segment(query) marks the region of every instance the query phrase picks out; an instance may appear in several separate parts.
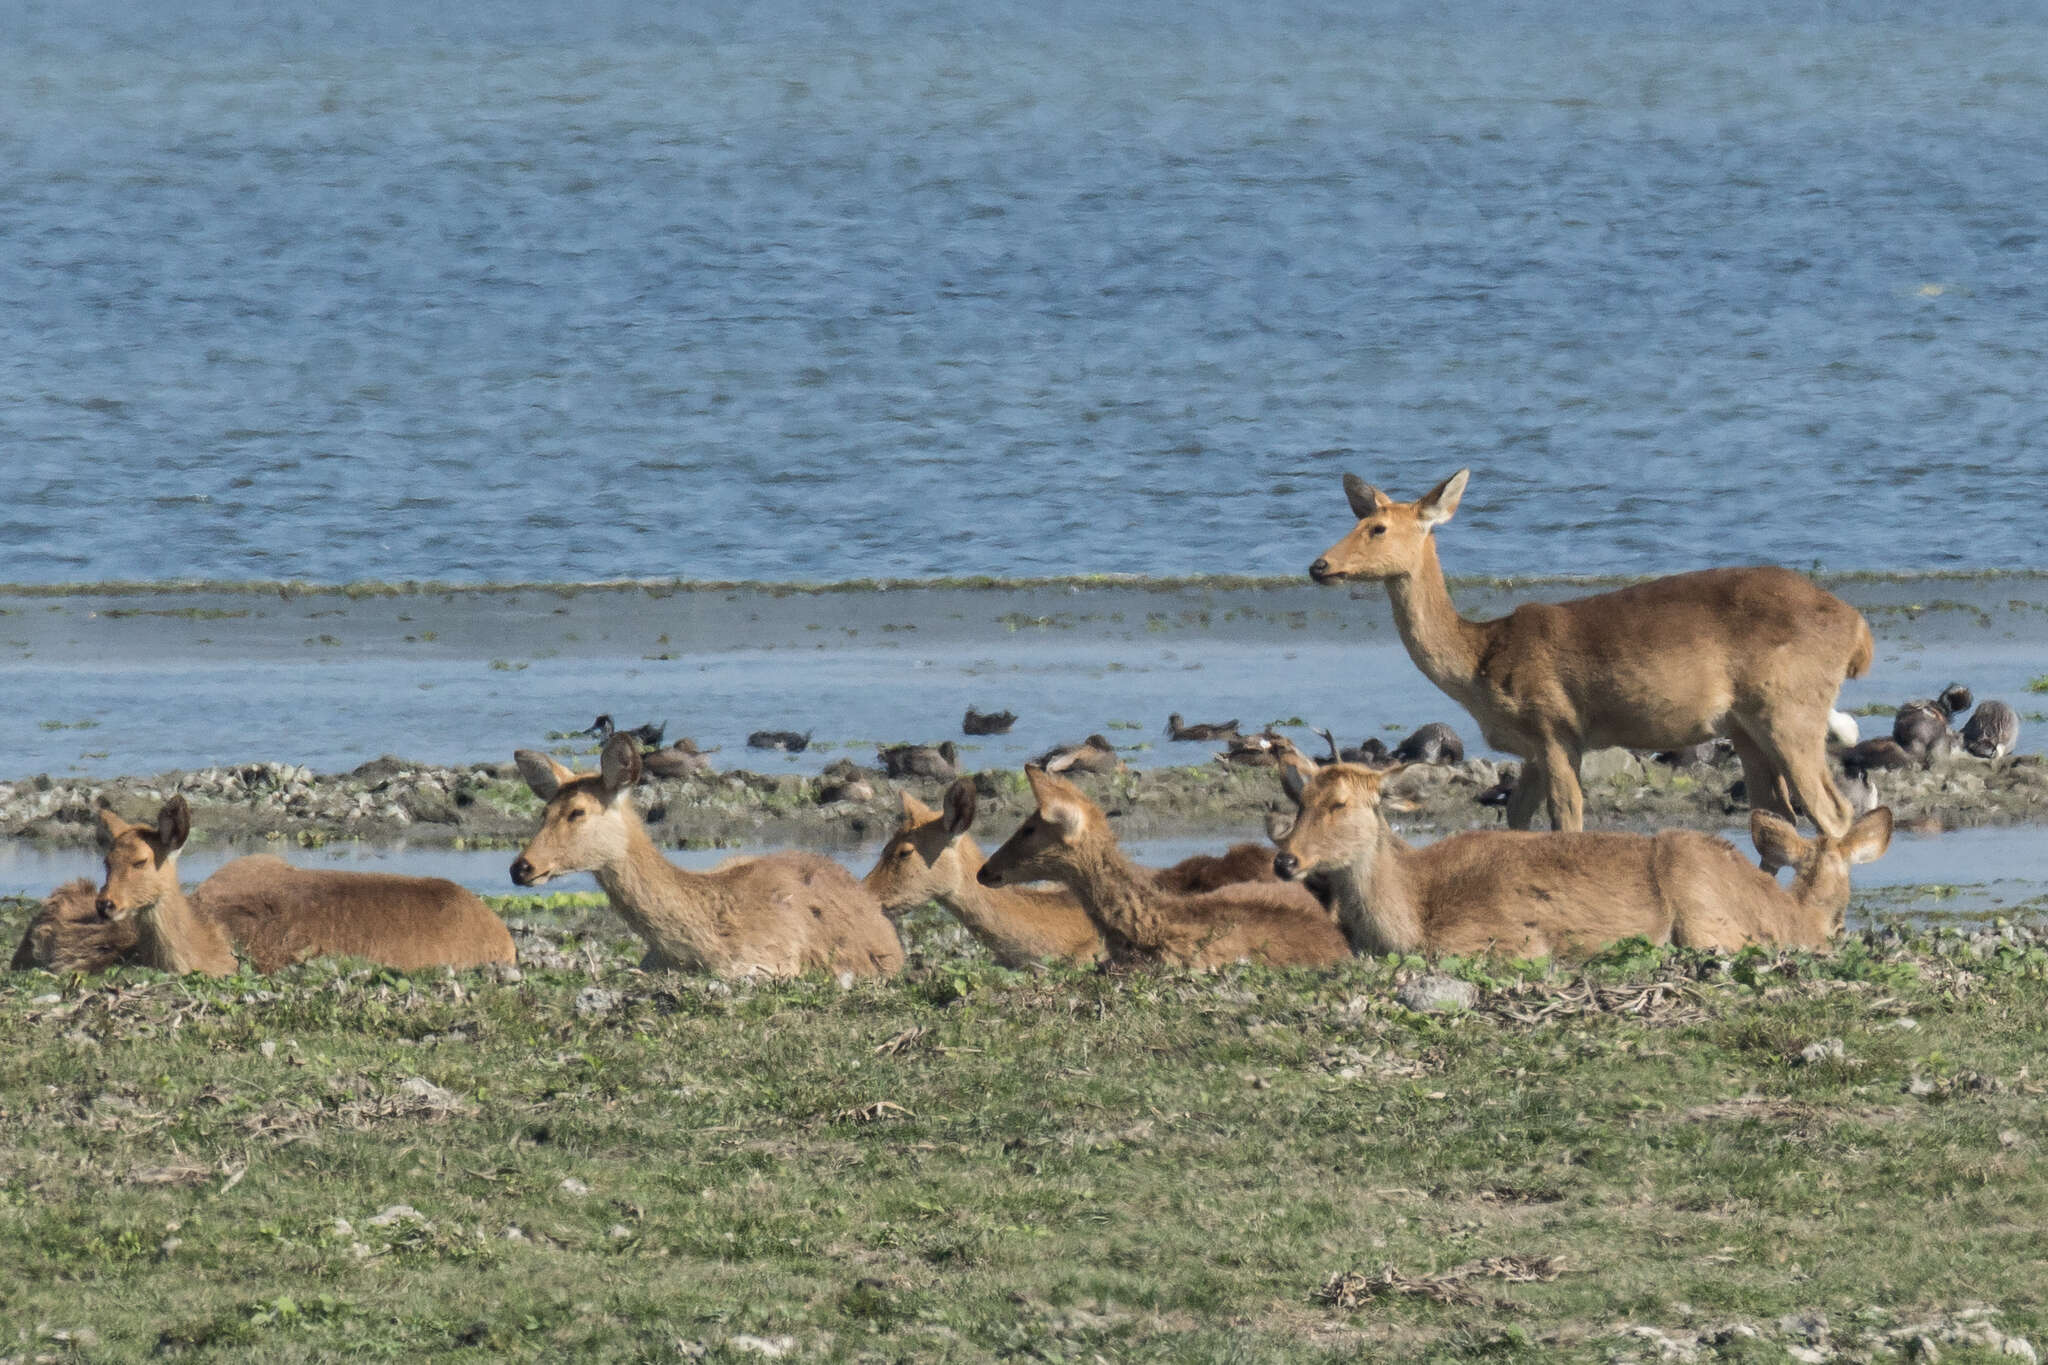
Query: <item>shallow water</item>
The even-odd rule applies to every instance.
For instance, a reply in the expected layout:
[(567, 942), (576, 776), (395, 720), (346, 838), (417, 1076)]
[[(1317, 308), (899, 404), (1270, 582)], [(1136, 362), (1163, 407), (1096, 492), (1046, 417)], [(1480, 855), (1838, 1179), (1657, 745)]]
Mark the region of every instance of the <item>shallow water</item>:
[[(269, 759), (340, 772), (385, 752), (434, 763), (498, 760), (611, 712), (622, 725), (667, 721), (669, 732), (718, 749), (717, 766), (811, 773), (841, 755), (872, 763), (874, 742), (960, 740), (968, 768), (1013, 767), (1046, 748), (1100, 731), (1136, 766), (1204, 762), (1220, 745), (1170, 743), (1162, 732), (1169, 713), (1254, 727), (1294, 719), (1330, 728), (1347, 744), (1376, 733), (1394, 741), (1424, 720), (1448, 720), (1482, 753), (1472, 722), (1417, 671), (1397, 639), (1383, 591), (1311, 588), (1100, 586), (830, 592), (571, 590), (349, 598), (341, 594), (154, 593), (0, 598), (0, 730), (1, 780), (37, 772), (130, 775)], [(1837, 583), (1870, 617), (1879, 647), (1871, 674), (1843, 688), (1846, 708), (1930, 695), (1955, 678), (2040, 716), (2027, 681), (2048, 671), (2042, 580), (2009, 578)], [(1460, 588), (1459, 607), (1475, 616), (1580, 589), (1541, 584), (1511, 589)], [(796, 757), (744, 748), (747, 733), (763, 728), (814, 732), (814, 748)], [(967, 705), (1020, 714), (1011, 735), (968, 739), (958, 732)], [(2037, 752), (2048, 738), (2048, 721), (2024, 720), (2021, 749)], [(595, 751), (594, 740), (559, 741), (563, 753)], [(1866, 734), (1888, 730), (1888, 717), (1865, 718)], [(1298, 725), (1286, 731), (1311, 747), (1318, 741)]]
[(2031, 1), (1836, 7), (1608, 0), (1524, 4), (1008, 6), (913, 0), (876, 7), (640, 0), (257, 8), (227, 0), (13, 6), (0, 30), (0, 447), (5, 449), (4, 578), (34, 582), (161, 578), (575, 580), (651, 575), (817, 581), (966, 572), (1296, 573), (1348, 525), (1337, 474), (1351, 468), (1408, 497), (1464, 464), (1476, 472), (1445, 552), (1455, 573), (1649, 572), (1760, 559), (1843, 568), (2039, 566), (2048, 140), (2040, 138), (2048, 25)]
[[(2025, 906), (2030, 914), (2048, 912), (2048, 843), (2032, 828), (1978, 828), (1938, 834), (1897, 833), (1884, 859), (1855, 869), (1850, 923), (1857, 926), (1874, 916), (1929, 923)], [(448, 878), (485, 895), (525, 894), (508, 877), (513, 851), (331, 845), (320, 849), (199, 847), (180, 857), (183, 879), (190, 886), (230, 859), (252, 852), (274, 852), (301, 866)], [(98, 856), (82, 849), (63, 850), (0, 839), (0, 895), (41, 895), (70, 878), (100, 876)], [(1232, 839), (1220, 836), (1210, 839), (1140, 840), (1126, 846), (1132, 857), (1143, 865), (1166, 866), (1194, 854), (1219, 852)], [(756, 849), (668, 850), (664, 854), (681, 866), (701, 870)], [(880, 845), (832, 852), (858, 877), (872, 867)], [(595, 880), (575, 874), (539, 889), (544, 892), (596, 892)], [(1722, 836), (1746, 851), (1749, 847), (1746, 831), (1730, 829)], [(1415, 843), (1432, 842), (1430, 835), (1416, 834)]]

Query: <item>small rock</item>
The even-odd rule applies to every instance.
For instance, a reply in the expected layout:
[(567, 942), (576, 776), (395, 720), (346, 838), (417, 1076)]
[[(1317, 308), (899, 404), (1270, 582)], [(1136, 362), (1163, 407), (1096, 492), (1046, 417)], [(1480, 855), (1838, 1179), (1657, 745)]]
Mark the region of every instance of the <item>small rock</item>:
[(2031, 1365), (2039, 1365), (2039, 1356), (2035, 1348), (2024, 1338), (2016, 1336), (2006, 1336), (1999, 1347), (2004, 1355), (2022, 1360)]
[(1805, 1309), (1786, 1314), (1779, 1319), (1777, 1325), (1781, 1333), (1811, 1341), (1818, 1341), (1826, 1338), (1829, 1332), (1829, 1322), (1825, 1313), (1816, 1309)]
[(1479, 992), (1475, 983), (1440, 974), (1432, 974), (1411, 981), (1400, 987), (1396, 994), (1397, 1002), (1412, 1011), (1428, 1013), (1471, 1009), (1477, 1002)]
[(523, 981), (523, 973), (518, 966), (510, 964), (498, 964), (495, 969), (496, 980), (503, 984), (515, 984)]
[(431, 1108), (449, 1110), (460, 1108), (462, 1103), (454, 1093), (421, 1077), (411, 1077), (401, 1082), (398, 1088), (400, 1092)]
[(1824, 1365), (1832, 1358), (1830, 1353), (1824, 1350), (1812, 1347), (1792, 1345), (1786, 1347), (1787, 1354), (1791, 1359), (1801, 1362), (1805, 1365)]
[(395, 1204), (386, 1207), (377, 1214), (366, 1220), (367, 1227), (390, 1227), (402, 1222), (426, 1223), (426, 1219), (417, 1209), (408, 1204)]
[(565, 1178), (559, 1183), (559, 1187), (563, 1192), (573, 1196), (580, 1197), (587, 1196), (590, 1192), (589, 1185), (577, 1178), (572, 1176)]
[(607, 1230), (607, 1236), (614, 1240), (623, 1240), (632, 1237), (631, 1229), (625, 1225), (615, 1223)]
[(276, 1056), (277, 1046), (273, 1040), (265, 1039), (259, 1045), (259, 1053), (266, 1059), (272, 1059)]
[(623, 999), (617, 992), (591, 985), (578, 992), (573, 1003), (574, 1012), (578, 1015), (587, 1017), (611, 1012), (619, 1007)]
[(501, 1233), (503, 1240), (514, 1242), (525, 1242), (531, 1240), (519, 1227), (509, 1224)]
[(1812, 1065), (1830, 1061), (1842, 1061), (1847, 1059), (1843, 1042), (1837, 1038), (1829, 1038), (1810, 1043), (1800, 1050), (1799, 1059), (1803, 1064)]
[(1937, 1093), (1938, 1088), (1934, 1082), (1922, 1076), (1914, 1076), (1907, 1081), (1904, 1087), (1904, 1093), (1917, 1097), (1927, 1097)]
[(795, 1351), (798, 1343), (794, 1337), (785, 1335), (767, 1338), (744, 1334), (737, 1334), (727, 1338), (726, 1345), (735, 1350), (758, 1354), (771, 1359), (783, 1357)]

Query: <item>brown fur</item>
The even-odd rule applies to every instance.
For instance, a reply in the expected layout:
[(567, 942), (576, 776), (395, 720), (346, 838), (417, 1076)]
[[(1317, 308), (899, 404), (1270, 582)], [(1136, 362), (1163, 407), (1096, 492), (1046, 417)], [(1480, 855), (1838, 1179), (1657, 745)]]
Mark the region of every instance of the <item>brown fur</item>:
[(936, 899), (1004, 966), (1024, 967), (1049, 958), (1084, 965), (1101, 960), (1107, 951), (1102, 934), (1073, 894), (1063, 889), (986, 888), (975, 879), (986, 859), (967, 831), (974, 817), (974, 787), (964, 778), (948, 790), (944, 814), (932, 810), (907, 791), (901, 795), (904, 818), (862, 884), (893, 915)]
[(229, 941), (218, 924), (196, 912), (179, 887), (177, 857), (190, 833), (190, 812), (182, 796), (173, 796), (161, 806), (155, 827), (131, 825), (108, 808), (98, 812), (106, 878), (98, 892), (96, 906), (101, 915), (116, 922), (132, 921), (137, 931), (136, 959), (142, 964), (175, 974), (232, 975), (240, 966)]
[(1255, 843), (1240, 843), (1231, 846), (1221, 854), (1194, 854), (1169, 867), (1158, 869), (1151, 874), (1155, 884), (1162, 890), (1182, 894), (1198, 894), (1245, 883), (1276, 882), (1270, 847)]
[(480, 899), (457, 884), (442, 879), (295, 867), (271, 855), (254, 855), (226, 863), (191, 893), (198, 910), (216, 921), (259, 972), (270, 973), (318, 956), (356, 956), (404, 971), (437, 966), (464, 968), (515, 961), (514, 945), (504, 922)]
[(721, 976), (792, 976), (808, 970), (891, 976), (903, 967), (903, 948), (877, 901), (829, 858), (797, 852), (732, 861), (708, 873), (686, 872), (660, 855), (634, 810), (629, 795), (641, 772), (637, 746), (623, 735), (606, 743), (599, 774), (578, 775), (534, 750), (514, 755), (531, 788), (547, 802), (541, 828), (511, 868), (514, 882), (528, 887), (574, 871), (592, 871), (619, 916), (650, 945), (646, 966), (708, 971)]
[(1401, 638), (1419, 669), (1472, 714), (1489, 744), (1526, 760), (1507, 813), (1511, 828), (1529, 829), (1540, 806), (1560, 832), (1583, 829), (1583, 808), (1576, 767), (1584, 751), (1610, 746), (1660, 751), (1727, 736), (1742, 761), (1752, 804), (1792, 819), (1795, 798), (1831, 839), (1846, 836), (1853, 814), (1830, 780), (1825, 756), (1829, 713), (1843, 680), (1867, 670), (1874, 646), (1861, 614), (1798, 574), (1772, 567), (1715, 569), (1679, 575), (1562, 603), (1528, 603), (1493, 621), (1460, 618), (1447, 592), (1432, 531), (1452, 517), (1465, 486), (1462, 470), (1414, 503), (1395, 503), (1351, 475), (1345, 481), (1358, 525), (1310, 567), (1315, 581), (1384, 581)]
[(978, 877), (986, 887), (1033, 880), (1054, 880), (1073, 891), (1104, 934), (1128, 940), (1137, 956), (1175, 966), (1209, 968), (1243, 960), (1284, 965), (1324, 965), (1350, 957), (1344, 937), (1316, 900), (1300, 887), (1247, 883), (1193, 896), (1166, 890), (1122, 853), (1102, 811), (1071, 783), (1031, 765), (1025, 771), (1038, 801), (1038, 810), (987, 860)]
[(1292, 773), (1282, 783), (1299, 811), (1290, 829), (1275, 831), (1281, 875), (1327, 877), (1340, 920), (1354, 948), (1363, 954), (1501, 952), (1524, 958), (1583, 953), (1637, 934), (1654, 942), (1731, 950), (1752, 942), (1821, 948), (1839, 928), (1849, 892), (1848, 865), (1880, 856), (1890, 837), (1891, 814), (1883, 808), (1856, 822), (1846, 840), (1802, 840), (1780, 816), (1755, 811), (1751, 824), (1760, 852), (1799, 869), (1789, 891), (1721, 839), (1689, 830), (1642, 834), (1476, 831), (1459, 834), (1414, 850), (1386, 825), (1379, 808), (1383, 784), (1394, 774), (1354, 765), (1331, 765), (1309, 780)]
[(57, 974), (101, 971), (136, 958), (139, 931), (132, 919), (113, 921), (100, 916), (95, 905), (97, 889), (90, 879), (80, 878), (56, 888), (44, 902), (28, 926), (12, 960), (13, 971), (41, 968)]

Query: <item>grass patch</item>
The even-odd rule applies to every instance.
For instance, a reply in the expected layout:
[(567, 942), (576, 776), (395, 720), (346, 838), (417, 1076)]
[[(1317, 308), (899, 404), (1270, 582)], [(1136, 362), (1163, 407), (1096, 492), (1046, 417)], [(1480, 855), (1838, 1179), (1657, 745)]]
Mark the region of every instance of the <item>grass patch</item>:
[(762, 1342), (797, 1359), (1655, 1360), (1638, 1328), (1701, 1342), (1734, 1322), (1756, 1328), (1699, 1358), (1784, 1359), (1786, 1315), (1824, 1313), (1836, 1344), (1866, 1351), (1924, 1323), (1949, 1359), (1972, 1359), (1979, 1325), (2039, 1340), (2047, 1326), (2037, 1216), (2048, 1199), (2039, 1063), (2048, 956), (2029, 934), (1866, 935), (1827, 958), (1754, 952), (1726, 958), (1627, 943), (1574, 971), (1496, 961), (1444, 964), (1482, 987), (1477, 1008), (1454, 1017), (1412, 1014), (1392, 998), (1417, 961), (1358, 961), (1333, 972), (1010, 973), (970, 953), (957, 926), (927, 910), (906, 922), (917, 965), (891, 983), (746, 985), (641, 973), (599, 896), (570, 893), (495, 902), (542, 927), (522, 934), (523, 980), (418, 975), (319, 961), (271, 978), (180, 980), (134, 971), (71, 986), (41, 974), (1, 975), (0, 1304), (28, 1352), (106, 1357), (760, 1359)]

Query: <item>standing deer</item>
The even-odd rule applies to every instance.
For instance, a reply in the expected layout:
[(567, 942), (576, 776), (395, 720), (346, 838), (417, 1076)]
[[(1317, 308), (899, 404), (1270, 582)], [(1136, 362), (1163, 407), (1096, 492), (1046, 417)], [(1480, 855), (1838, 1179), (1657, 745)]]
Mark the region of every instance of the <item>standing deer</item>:
[(1591, 748), (1674, 749), (1724, 735), (1742, 760), (1751, 805), (1792, 819), (1795, 799), (1832, 840), (1846, 836), (1853, 815), (1831, 780), (1825, 754), (1830, 711), (1843, 679), (1862, 676), (1872, 660), (1873, 637), (1859, 612), (1797, 573), (1774, 567), (1726, 568), (1687, 573), (1561, 603), (1527, 603), (1500, 619), (1473, 622), (1458, 615), (1447, 590), (1432, 531), (1454, 516), (1469, 475), (1462, 469), (1413, 503), (1396, 503), (1352, 474), (1343, 482), (1358, 525), (1309, 567), (1317, 583), (1384, 581), (1400, 637), (1421, 672), (1472, 714), (1488, 744), (1525, 760), (1507, 812), (1510, 828), (1528, 829), (1542, 805), (1556, 831), (1584, 828), (1578, 761)]
[(1848, 866), (1880, 857), (1888, 845), (1893, 819), (1884, 807), (1856, 821), (1844, 839), (1804, 840), (1782, 816), (1753, 810), (1750, 829), (1761, 853), (1797, 869), (1789, 890), (1723, 840), (1694, 831), (1668, 830), (1654, 834), (1467, 831), (1415, 850), (1387, 825), (1379, 807), (1384, 784), (1397, 772), (1339, 763), (1308, 777), (1295, 768), (1282, 772), (1282, 787), (1298, 810), (1291, 824), (1277, 814), (1269, 828), (1279, 848), (1274, 869), (1285, 878), (1323, 876), (1351, 946), (1361, 954), (1470, 954), (1497, 952), (1529, 958), (1592, 950), (1637, 934), (1657, 943), (1732, 950), (1750, 942), (1822, 948), (1839, 929), (1849, 896)]
[(615, 912), (650, 946), (644, 966), (708, 971), (723, 977), (791, 976), (810, 970), (889, 976), (900, 970), (905, 958), (895, 931), (875, 900), (839, 864), (822, 856), (792, 852), (734, 860), (706, 873), (689, 872), (667, 861), (652, 842), (629, 798), (642, 765), (636, 741), (618, 734), (604, 745), (598, 774), (577, 774), (537, 751), (519, 750), (514, 758), (529, 787), (546, 802), (541, 828), (511, 866), (511, 878), (519, 886), (536, 886), (567, 873), (593, 872)]
[(301, 869), (266, 854), (237, 859), (223, 866), (186, 897), (179, 887), (177, 856), (190, 834), (190, 811), (182, 795), (164, 802), (153, 827), (129, 824), (108, 808), (99, 815), (106, 876), (95, 905), (102, 918), (118, 923), (132, 921), (138, 933), (133, 959), (166, 972), (228, 975), (238, 970), (237, 947), (259, 972), (271, 973), (320, 955), (359, 956), (403, 971), (435, 966), (468, 967), (515, 961), (514, 945), (502, 921), (476, 896), (444, 879)]
[(1209, 968), (1243, 960), (1280, 965), (1325, 965), (1350, 957), (1346, 939), (1314, 897), (1300, 887), (1249, 882), (1194, 895), (1166, 890), (1121, 851), (1102, 811), (1073, 784), (1034, 765), (1024, 768), (1039, 807), (982, 866), (977, 879), (987, 888), (1037, 880), (1053, 880), (1073, 891), (1105, 937), (1127, 940), (1136, 954), (1173, 966)]

